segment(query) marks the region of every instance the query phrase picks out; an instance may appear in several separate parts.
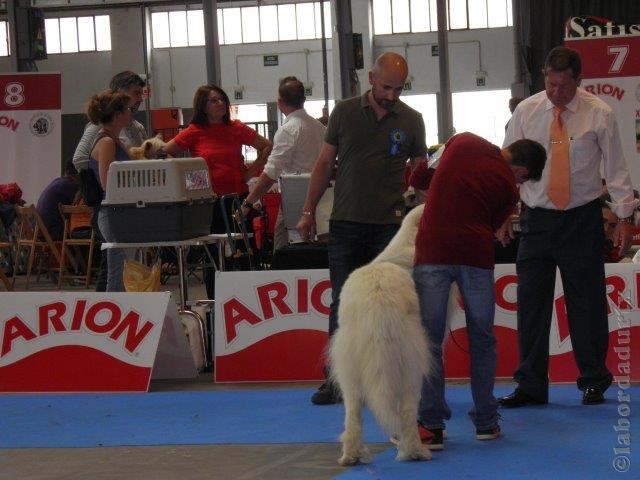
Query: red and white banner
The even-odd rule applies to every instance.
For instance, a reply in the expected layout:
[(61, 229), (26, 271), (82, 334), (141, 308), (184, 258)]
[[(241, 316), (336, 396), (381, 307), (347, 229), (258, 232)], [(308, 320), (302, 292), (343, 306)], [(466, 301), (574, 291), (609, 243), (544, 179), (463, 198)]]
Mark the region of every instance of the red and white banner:
[(622, 26), (614, 25), (609, 22), (600, 24), (593, 17), (574, 17), (568, 20), (565, 41), (565, 45), (580, 52), (582, 60), (582, 79), (581, 87), (596, 95), (612, 107), (616, 114), (620, 130), (620, 135), (627, 163), (629, 167), (634, 188), (640, 188), (640, 25)]
[(291, 381), (318, 380), (323, 378), (324, 352), (327, 340), (329, 306), (331, 302), (331, 288), (327, 270), (219, 272), (216, 278), (215, 324), (215, 382), (268, 381)]
[(0, 183), (17, 183), (23, 191), (23, 199), (28, 203), (36, 203), (44, 187), (54, 179), (60, 176), (62, 127), (61, 114), (61, 75), (57, 73), (17, 73), (13, 74), (0, 74), (0, 143), (2, 150), (0, 157)]
[[(94, 391), (147, 391), (170, 298), (169, 292), (140, 294), (135, 293), (39, 292), (0, 293), (0, 392), (71, 392)], [(169, 358), (185, 357), (170, 347), (166, 353)], [(182, 338), (182, 351), (189, 351), (186, 340)], [(191, 364), (191, 373), (195, 374), (195, 367)]]
[[(328, 317), (331, 293), (328, 270), (307, 270), (301, 271), (221, 272), (216, 279), (215, 335), (215, 382), (321, 380), (327, 339)], [(637, 354), (632, 358), (631, 351), (640, 352), (640, 264), (606, 264), (609, 313), (609, 353), (607, 363), (614, 376), (629, 376), (633, 380), (640, 380), (640, 361)], [(494, 329), (497, 340), (497, 376), (511, 378), (518, 362), (517, 321), (517, 279), (514, 265), (497, 265), (495, 272), (496, 312)], [(573, 356), (560, 277), (557, 275), (552, 323), (550, 337), (550, 379), (555, 382), (574, 382), (578, 375)], [(445, 341), (445, 374), (447, 378), (469, 378), (468, 340), (462, 304), (457, 301), (455, 311), (449, 311), (450, 333)]]

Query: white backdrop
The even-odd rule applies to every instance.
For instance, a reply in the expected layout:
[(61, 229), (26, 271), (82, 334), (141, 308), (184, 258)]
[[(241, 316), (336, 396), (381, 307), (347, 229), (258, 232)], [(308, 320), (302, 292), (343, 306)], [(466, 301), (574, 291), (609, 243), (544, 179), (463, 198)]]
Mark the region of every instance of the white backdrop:
[(40, 193), (49, 182), (60, 175), (61, 155), (61, 75), (57, 73), (14, 73), (0, 75), (0, 184), (16, 182), (23, 191), (23, 199), (28, 203), (36, 203)]

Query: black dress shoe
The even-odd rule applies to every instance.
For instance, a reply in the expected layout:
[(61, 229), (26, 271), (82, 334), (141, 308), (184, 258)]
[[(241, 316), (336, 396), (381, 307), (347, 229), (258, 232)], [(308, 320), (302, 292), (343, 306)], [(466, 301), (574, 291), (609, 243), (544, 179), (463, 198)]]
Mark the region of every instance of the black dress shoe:
[(339, 403), (342, 401), (341, 393), (339, 387), (331, 382), (325, 381), (313, 395), (311, 398), (311, 402), (316, 405), (327, 405)]
[(585, 389), (583, 393), (582, 404), (585, 405), (592, 405), (601, 404), (605, 401), (602, 390), (594, 387), (590, 387)]
[(549, 403), (545, 400), (541, 400), (531, 396), (527, 394), (517, 387), (512, 394), (502, 397), (498, 398), (498, 403), (503, 406), (512, 408), (525, 406), (531, 404), (544, 404)]

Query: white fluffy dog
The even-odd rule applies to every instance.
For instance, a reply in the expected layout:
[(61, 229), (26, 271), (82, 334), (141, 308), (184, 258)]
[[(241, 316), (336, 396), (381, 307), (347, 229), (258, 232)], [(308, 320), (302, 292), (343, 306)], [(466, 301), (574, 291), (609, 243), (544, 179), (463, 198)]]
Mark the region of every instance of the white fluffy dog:
[(397, 233), (384, 251), (369, 264), (354, 271), (348, 278), (341, 291), (339, 311), (339, 327), (332, 338), (329, 351), (332, 375), (341, 388), (345, 409), (345, 430), (341, 437), (343, 451), (339, 464), (346, 465), (369, 462), (372, 458), (362, 439), (362, 408), (366, 403), (380, 425), (388, 433), (398, 437), (398, 449), (397, 460), (429, 460), (432, 454), (421, 442), (417, 427), (417, 414), (423, 378), (429, 374), (432, 362), (428, 339), (421, 324), (418, 299), (411, 273), (415, 248), (415, 238), (423, 209), (422, 204), (409, 212)]

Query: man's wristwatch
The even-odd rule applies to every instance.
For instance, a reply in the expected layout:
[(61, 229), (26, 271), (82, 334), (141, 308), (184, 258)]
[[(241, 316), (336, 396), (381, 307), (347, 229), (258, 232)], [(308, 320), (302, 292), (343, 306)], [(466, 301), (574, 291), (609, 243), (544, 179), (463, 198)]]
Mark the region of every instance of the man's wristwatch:
[(242, 207), (249, 209), (253, 209), (253, 205), (252, 203), (245, 200), (242, 203)]
[(625, 223), (633, 225), (634, 223), (634, 217), (632, 214), (631, 216), (622, 218), (619, 218), (619, 222), (621, 223)]

